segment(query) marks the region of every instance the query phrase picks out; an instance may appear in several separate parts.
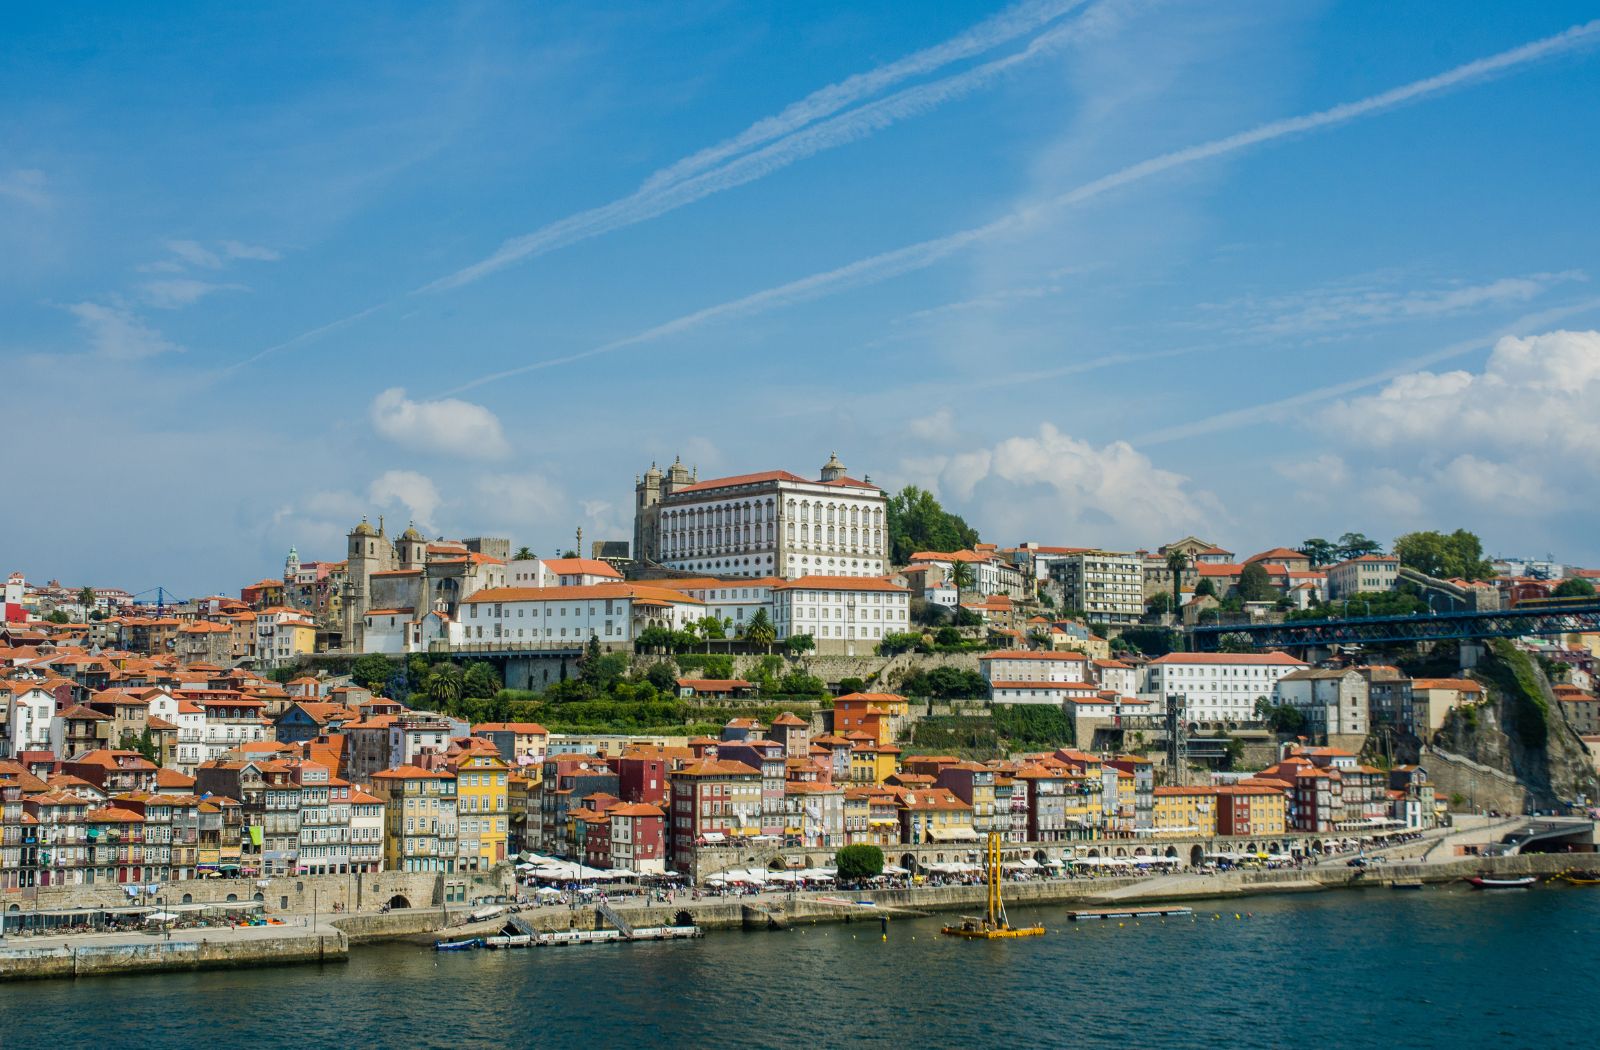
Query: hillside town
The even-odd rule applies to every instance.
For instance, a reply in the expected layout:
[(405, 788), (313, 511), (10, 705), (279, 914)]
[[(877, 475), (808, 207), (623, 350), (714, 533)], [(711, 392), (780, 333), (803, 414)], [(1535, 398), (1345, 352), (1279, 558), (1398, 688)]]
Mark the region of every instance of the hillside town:
[[(1204, 866), (1220, 857), (1298, 860), (1410, 837), (1489, 803), (1441, 777), (1442, 735), (1473, 721), (1492, 699), (1466, 645), (1404, 657), (1336, 645), (1296, 654), (1224, 643), (1219, 651), (1190, 651), (1184, 629), (1427, 612), (1443, 600), (1473, 611), (1592, 597), (1599, 570), (1544, 561), (1489, 560), (1461, 533), (1402, 536), (1390, 551), (1356, 533), (1243, 555), (1190, 535), (1148, 551), (986, 542), (915, 490), (892, 497), (830, 456), (815, 480), (780, 470), (703, 481), (679, 461), (637, 479), (634, 538), (543, 557), (499, 537), (429, 538), (413, 525), (392, 537), (382, 518), (353, 525), (343, 560), (304, 561), (291, 549), (282, 572), (223, 595), (149, 601), (113, 587), (6, 580), (0, 636), (0, 887), (10, 899), (59, 888), (390, 872), (445, 876), (488, 873), (538, 855), (625, 877), (706, 882), (753, 858), (803, 857), (820, 865), (845, 845), (877, 845), (906, 876), (957, 869), (991, 832), (1016, 850), (1017, 864), (1060, 872), (1111, 864)], [(1586, 750), (1591, 775), (1600, 750), (1599, 633), (1523, 638), (1510, 647), (1548, 675), (1558, 720)], [(679, 720), (629, 732), (583, 711), (665, 704)], [(953, 549), (917, 549), (942, 531)]]

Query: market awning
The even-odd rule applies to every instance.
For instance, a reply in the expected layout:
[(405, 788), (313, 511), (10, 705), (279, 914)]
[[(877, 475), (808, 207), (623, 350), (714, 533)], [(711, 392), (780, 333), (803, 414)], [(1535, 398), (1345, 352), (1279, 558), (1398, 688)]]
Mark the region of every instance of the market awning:
[(943, 827), (935, 826), (928, 829), (929, 836), (936, 841), (970, 841), (975, 840), (979, 837), (973, 828), (969, 826), (951, 826)]

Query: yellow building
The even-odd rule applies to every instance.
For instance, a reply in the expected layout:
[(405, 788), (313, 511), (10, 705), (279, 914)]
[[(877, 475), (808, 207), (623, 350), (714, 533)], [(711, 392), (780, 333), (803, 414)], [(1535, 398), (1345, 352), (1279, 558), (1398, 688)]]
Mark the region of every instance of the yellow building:
[(456, 873), (458, 860), (457, 839), (456, 777), (451, 774), (406, 765), (372, 774), (373, 793), (384, 801), (384, 869), (394, 871)]
[(949, 842), (976, 842), (979, 837), (973, 825), (972, 808), (947, 789), (934, 787), (924, 789), (906, 790), (900, 797), (900, 810), (902, 822), (902, 841), (915, 844), (929, 844)]
[(1155, 833), (1161, 835), (1196, 837), (1209, 837), (1216, 835), (1217, 817), (1217, 793), (1214, 787), (1180, 787), (1155, 787), (1152, 823)]
[(851, 754), (851, 782), (866, 784), (881, 784), (898, 771), (901, 749), (891, 744), (879, 744), (863, 741), (853, 743)]
[(495, 750), (473, 749), (462, 753), (452, 764), (456, 777), (458, 854), (461, 871), (485, 871), (507, 858), (509, 811), (509, 766)]
[(1098, 771), (1092, 775), (1077, 773), (1067, 773), (1063, 779), (1063, 814), (1068, 839), (1088, 838), (1100, 833), (1105, 824), (1103, 799), (1104, 783)]

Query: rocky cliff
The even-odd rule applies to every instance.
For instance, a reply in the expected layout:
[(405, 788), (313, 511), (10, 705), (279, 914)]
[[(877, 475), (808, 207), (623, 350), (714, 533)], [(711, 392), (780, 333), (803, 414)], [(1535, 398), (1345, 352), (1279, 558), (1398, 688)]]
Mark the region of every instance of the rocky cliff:
[(1583, 797), (1592, 803), (1600, 794), (1600, 780), (1579, 737), (1563, 718), (1548, 681), (1537, 663), (1507, 640), (1491, 642), (1488, 655), (1476, 668), (1476, 677), (1485, 684), (1487, 697), (1485, 704), (1451, 712), (1433, 743), (1436, 748), (1513, 776), (1527, 791), (1527, 806), (1537, 809), (1557, 808)]

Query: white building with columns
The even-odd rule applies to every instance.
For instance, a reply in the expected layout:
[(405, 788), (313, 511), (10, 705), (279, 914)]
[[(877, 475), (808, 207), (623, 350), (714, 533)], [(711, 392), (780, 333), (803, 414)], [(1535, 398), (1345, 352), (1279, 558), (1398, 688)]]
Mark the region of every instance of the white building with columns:
[(665, 473), (653, 465), (636, 487), (635, 558), (671, 568), (719, 576), (777, 577), (791, 579), (809, 575), (875, 577), (888, 571), (888, 543), (884, 492), (868, 480), (854, 480), (835, 456), (831, 456), (815, 481), (781, 470), (701, 481), (678, 461)]

